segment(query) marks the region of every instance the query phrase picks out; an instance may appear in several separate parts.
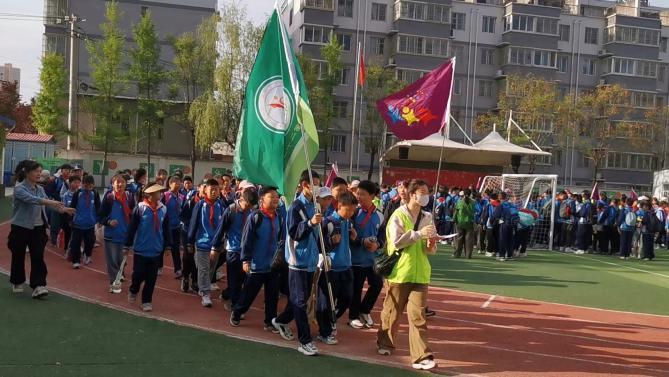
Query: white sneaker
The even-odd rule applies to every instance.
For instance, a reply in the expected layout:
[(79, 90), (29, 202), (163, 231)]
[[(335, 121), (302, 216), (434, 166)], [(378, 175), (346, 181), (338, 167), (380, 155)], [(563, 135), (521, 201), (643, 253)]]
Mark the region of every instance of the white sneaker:
[(289, 341), (294, 339), (294, 337), (291, 330), (290, 330), (289, 326), (285, 325), (286, 324), (278, 323), (275, 318), (273, 318), (271, 322), (273, 327), (277, 330), (282, 338)]
[(348, 325), (355, 329), (360, 329), (364, 328), (364, 324), (358, 319), (354, 319), (354, 320), (349, 321)]
[(163, 272), (163, 268), (158, 268), (157, 272), (157, 276), (161, 276)]
[(202, 295), (202, 306), (208, 308), (212, 307), (213, 304), (211, 299), (209, 295), (207, 293), (206, 295)]
[(48, 291), (45, 286), (37, 286), (34, 290), (32, 294), (32, 298), (36, 298), (34, 299), (41, 298), (47, 296), (49, 292)]
[(377, 353), (380, 355), (386, 356), (390, 356), (392, 352), (388, 349), (380, 347), (380, 348), (377, 349)]
[(307, 356), (313, 356), (318, 354), (318, 350), (312, 342), (310, 342), (306, 344), (300, 344), (299, 348), (298, 346), (298, 351), (303, 354)]
[(316, 339), (325, 344), (330, 345), (335, 345), (339, 343), (335, 337), (336, 336), (331, 335), (327, 337), (323, 337), (319, 335), (316, 338)]
[(17, 285), (12, 285), (12, 292), (16, 294), (19, 294), (24, 292), (23, 284), (19, 284)]
[(412, 366), (414, 369), (423, 370), (429, 370), (435, 367), (436, 363), (432, 358), (428, 358), (423, 360), (418, 363), (413, 363)]
[(136, 301), (137, 294), (130, 292), (128, 294), (128, 301), (130, 304), (134, 304)]
[(72, 269), (80, 269), (80, 265), (81, 267), (80, 263), (73, 263), (72, 267), (74, 268)]
[(363, 322), (366, 327), (371, 328), (374, 324), (374, 322), (370, 314), (361, 313), (360, 316), (361, 321)]
[(84, 265), (88, 265), (92, 263), (93, 261), (92, 262), (92, 257), (86, 256), (84, 258)]
[(151, 303), (143, 303), (142, 306), (142, 310), (145, 312), (151, 312), (153, 308)]
[(486, 252), (485, 255), (487, 257), (491, 257), (494, 255), (490, 252)]
[(216, 283), (212, 283), (210, 289), (210, 290), (214, 291), (212, 290), (218, 290), (220, 289), (218, 285)]
[(122, 291), (121, 285), (119, 284), (114, 284), (114, 283), (110, 285), (110, 289), (109, 292), (113, 294), (120, 294)]
[(497, 259), (497, 261), (506, 261), (506, 258), (504, 257), (499, 257), (495, 259)]
[(577, 250), (573, 253), (576, 254), (581, 255), (585, 254), (585, 251), (583, 250), (579, 250), (581, 249)]

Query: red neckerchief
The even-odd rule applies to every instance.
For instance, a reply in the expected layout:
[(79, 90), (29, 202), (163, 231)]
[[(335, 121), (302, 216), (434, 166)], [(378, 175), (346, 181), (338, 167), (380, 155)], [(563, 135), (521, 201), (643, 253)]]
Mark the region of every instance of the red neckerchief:
[(213, 229), (214, 227), (214, 218), (215, 206), (216, 200), (211, 200), (207, 197), (203, 198), (206, 202), (211, 208), (210, 207), (209, 218), (210, 225)]
[(122, 206), (126, 222), (127, 223), (131, 222), (130, 221), (130, 217), (131, 211), (128, 205), (127, 200), (127, 195), (125, 195), (125, 192), (121, 193), (122, 192), (114, 192), (114, 197)]
[(363, 220), (359, 225), (360, 229), (363, 229), (370, 219), (372, 214), (375, 212), (376, 208), (374, 204), (372, 203), (370, 207), (366, 208), (363, 208), (361, 207), (362, 210), (367, 212), (366, 213), (365, 217)]
[(399, 194), (397, 195), (391, 199), (391, 201), (396, 202), (401, 199), (400, 195)]
[(270, 251), (275, 235), (275, 228), (274, 219), (276, 215), (276, 211), (270, 211), (262, 207), (260, 209), (263, 215), (264, 215), (269, 218), (271, 226), (271, 233), (269, 239), (269, 245)]
[(154, 233), (157, 233), (160, 227), (160, 223), (158, 213), (158, 204), (156, 203), (155, 205), (150, 203), (146, 198), (143, 202), (152, 210), (153, 214), (153, 221)]

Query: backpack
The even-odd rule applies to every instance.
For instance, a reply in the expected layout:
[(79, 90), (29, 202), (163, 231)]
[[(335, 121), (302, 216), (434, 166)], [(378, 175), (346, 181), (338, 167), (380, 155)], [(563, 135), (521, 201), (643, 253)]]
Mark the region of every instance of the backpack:
[(525, 229), (531, 227), (535, 225), (535, 216), (529, 211), (531, 210), (522, 210), (518, 213), (519, 217), (519, 221), (518, 228), (521, 229)]
[[(279, 239), (277, 242), (277, 250), (275, 250), (273, 258), (271, 264), (271, 269), (274, 271), (278, 271), (282, 270), (287, 267), (287, 263), (285, 257), (283, 244), (283, 240)], [(250, 216), (251, 216), (251, 221), (255, 229), (258, 229), (261, 225), (263, 221), (264, 217), (259, 209), (254, 209)], [(284, 226), (282, 217), (277, 213), (277, 218), (279, 222), (279, 234), (283, 226)]]
[(559, 216), (564, 219), (567, 219), (571, 217), (571, 209), (570, 202), (565, 201), (561, 203), (559, 210)]
[(470, 201), (468, 205), (463, 198), (462, 206), (458, 208), (455, 220), (456, 224), (470, 226), (474, 221), (474, 201)]
[(654, 233), (662, 231), (663, 225), (657, 215), (658, 214), (649, 213), (649, 223), (647, 226), (647, 231)]
[(625, 215), (624, 221), (625, 225), (629, 226), (630, 227), (636, 227), (637, 219), (636, 214), (632, 211), (628, 211)]

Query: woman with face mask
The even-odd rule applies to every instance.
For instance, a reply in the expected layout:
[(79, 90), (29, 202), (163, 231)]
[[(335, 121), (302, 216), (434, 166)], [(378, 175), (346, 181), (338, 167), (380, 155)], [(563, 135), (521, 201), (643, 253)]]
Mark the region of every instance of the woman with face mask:
[(436, 254), (438, 236), (430, 213), (421, 210), (429, 201), (429, 191), (427, 183), (421, 180), (412, 180), (408, 186), (409, 202), (399, 207), (388, 220), (386, 231), (388, 254), (401, 251), (400, 257), (387, 279), (388, 286), (381, 316), (382, 323), (377, 336), (378, 354), (389, 355), (394, 351), (399, 315), (407, 309), (410, 330), (409, 334), (410, 352), (412, 367), (416, 369), (429, 370), (436, 366), (432, 352), (427, 342), (427, 324), (425, 316), (428, 288), (431, 272), (431, 268), (427, 255)]

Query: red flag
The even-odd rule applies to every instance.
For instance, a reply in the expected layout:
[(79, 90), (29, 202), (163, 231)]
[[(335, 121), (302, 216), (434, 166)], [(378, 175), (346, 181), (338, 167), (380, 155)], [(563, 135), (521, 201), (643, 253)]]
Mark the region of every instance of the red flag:
[(634, 189), (632, 189), (630, 193), (629, 198), (634, 199), (632, 200), (636, 200), (638, 199), (638, 195)]
[(327, 187), (332, 187), (332, 184), (335, 178), (338, 177), (338, 167), (336, 163), (333, 163), (332, 166), (330, 173), (329, 173), (325, 183), (326, 188)]
[(449, 119), (451, 97), (455, 59), (452, 60), (435, 69), (400, 91), (385, 98), (377, 101), (377, 109), (389, 128), (401, 140), (420, 140), (438, 132)]
[(600, 197), (598, 189), (598, 182), (595, 182), (594, 186), (592, 190), (591, 199), (595, 201), (599, 201), (600, 199)]
[(365, 69), (364, 56), (361, 52), (360, 55), (358, 78), (358, 84), (360, 87), (364, 87), (365, 79)]

